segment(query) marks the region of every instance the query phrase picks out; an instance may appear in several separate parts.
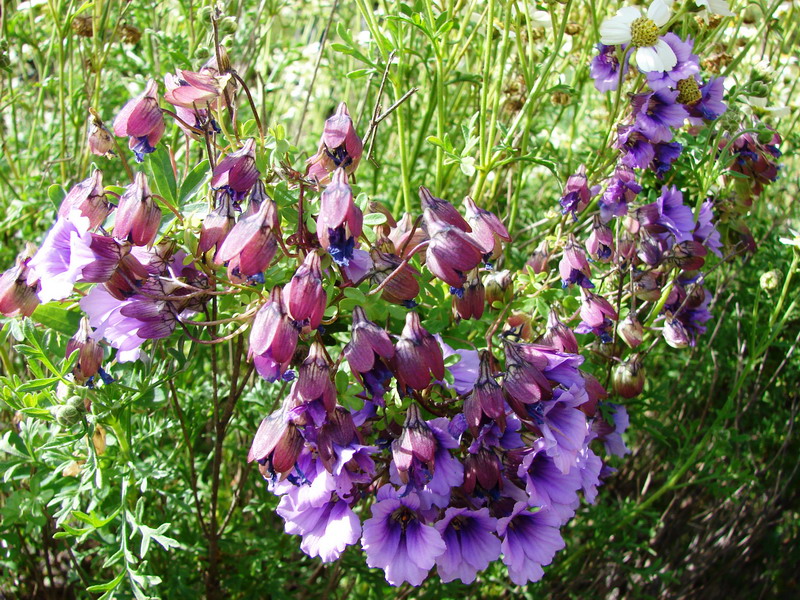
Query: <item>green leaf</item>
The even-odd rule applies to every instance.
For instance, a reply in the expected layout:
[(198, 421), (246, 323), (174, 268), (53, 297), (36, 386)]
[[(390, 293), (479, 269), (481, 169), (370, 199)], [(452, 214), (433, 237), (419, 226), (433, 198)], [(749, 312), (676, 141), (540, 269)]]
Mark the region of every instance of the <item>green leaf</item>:
[(122, 571), (117, 577), (110, 581), (106, 583), (87, 587), (85, 591), (92, 592), (107, 592), (115, 589), (122, 581), (126, 571)]
[(48, 187), (47, 194), (49, 199), (53, 205), (55, 209), (59, 208), (66, 194), (61, 186), (57, 184), (54, 184)]
[(186, 176), (180, 188), (179, 195), (181, 207), (193, 197), (204, 182), (209, 173), (208, 170), (209, 165), (208, 160), (203, 160), (190, 171)]
[(74, 335), (78, 329), (81, 317), (79, 313), (70, 311), (60, 307), (55, 302), (38, 306), (31, 316), (32, 320), (48, 328), (68, 336)]
[(156, 151), (150, 154), (147, 163), (150, 171), (151, 179), (150, 184), (157, 193), (173, 205), (175, 201), (177, 190), (177, 184), (168, 152), (164, 146), (159, 146)]
[(368, 226), (376, 226), (384, 224), (387, 220), (385, 215), (381, 213), (370, 213), (363, 216), (363, 225)]

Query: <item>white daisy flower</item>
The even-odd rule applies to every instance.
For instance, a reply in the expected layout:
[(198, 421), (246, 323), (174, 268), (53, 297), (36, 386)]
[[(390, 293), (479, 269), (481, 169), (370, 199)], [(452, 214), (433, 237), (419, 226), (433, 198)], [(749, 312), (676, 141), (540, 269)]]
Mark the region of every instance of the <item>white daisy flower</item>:
[(734, 13), (731, 12), (729, 8), (729, 4), (727, 0), (695, 0), (695, 3), (699, 6), (705, 7), (710, 13), (726, 16), (734, 16)]
[(668, 22), (671, 15), (672, 0), (653, 0), (644, 16), (639, 8), (631, 6), (621, 8), (614, 17), (604, 20), (600, 27), (600, 42), (605, 45), (611, 45), (630, 44), (637, 48), (636, 57), (637, 66), (643, 71), (663, 72), (671, 70), (677, 63), (677, 59), (672, 49), (659, 35), (659, 28), (663, 26)]

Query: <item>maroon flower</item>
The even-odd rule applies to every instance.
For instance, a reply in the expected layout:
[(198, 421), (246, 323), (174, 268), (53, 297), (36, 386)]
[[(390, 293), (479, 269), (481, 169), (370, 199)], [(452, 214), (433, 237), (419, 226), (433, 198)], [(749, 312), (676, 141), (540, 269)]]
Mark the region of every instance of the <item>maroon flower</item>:
[(401, 336), (396, 345), (394, 363), (396, 367), (398, 378), (406, 385), (417, 390), (422, 390), (428, 387), (431, 381), (431, 376), (438, 380), (442, 380), (445, 375), (444, 361), (442, 351), (439, 345), (431, 334), (421, 326), (419, 315), (415, 312), (409, 312), (406, 317), (406, 323)]
[(67, 194), (62, 202), (58, 213), (59, 217), (66, 217), (74, 209), (79, 210), (80, 214), (89, 219), (89, 228), (94, 229), (101, 225), (110, 212), (110, 206), (106, 198), (103, 182), (103, 176), (100, 170), (95, 169), (92, 176), (76, 184)]
[(465, 232), (471, 232), (472, 230), (470, 226), (453, 205), (443, 199), (433, 196), (429, 190), (423, 186), (419, 187), (419, 195), (423, 209), (431, 211), (440, 221), (453, 226)]
[(440, 219), (432, 209), (426, 208), (424, 218), (428, 232), (431, 237), (426, 256), (426, 267), (437, 277), (454, 288), (461, 289), (466, 281), (465, 273), (477, 267), (483, 257), (481, 247), (466, 233), (461, 229)]
[(216, 189), (224, 189), (229, 190), (234, 201), (242, 200), (255, 184), (259, 177), (260, 173), (255, 164), (255, 139), (247, 139), (241, 149), (228, 155), (217, 164), (212, 173), (211, 186)]
[(307, 175), (310, 179), (316, 178), (323, 186), (330, 181), (330, 173), (341, 167), (350, 175), (357, 167), (363, 152), (363, 144), (356, 132), (345, 102), (339, 105), (335, 114), (326, 121), (321, 141), (317, 153), (307, 161), (308, 166)]
[(230, 274), (250, 277), (262, 272), (268, 267), (278, 248), (279, 220), (276, 204), (270, 198), (261, 204), (258, 212), (249, 216), (243, 216), (235, 225), (219, 248), (214, 259), (215, 264), (229, 263), (228, 268)]
[(96, 340), (91, 337), (92, 330), (87, 317), (82, 317), (79, 328), (75, 335), (67, 342), (66, 353), (67, 358), (75, 352), (79, 352), (77, 363), (73, 371), (77, 382), (83, 382), (97, 374), (102, 363), (103, 355), (103, 350)]
[(484, 254), (489, 254), (496, 256), (501, 250), (501, 241), (510, 242), (511, 238), (507, 229), (496, 215), (477, 206), (470, 196), (465, 199), (467, 223), (472, 227), (472, 237), (478, 242)]
[(114, 236), (118, 239), (129, 239), (135, 246), (151, 246), (156, 239), (162, 215), (161, 210), (154, 200), (149, 188), (146, 177), (142, 171), (135, 175), (133, 183), (127, 186), (125, 191), (120, 198), (116, 213), (114, 228)]
[(21, 255), (17, 260), (16, 265), (5, 271), (0, 278), (0, 313), (8, 317), (21, 316), (30, 316), (39, 304), (39, 299), (36, 293), (38, 281), (27, 282), (29, 271), (28, 262), (31, 256)]
[(488, 419), (497, 421), (501, 431), (505, 430), (505, 402), (502, 390), (492, 374), (491, 366), (488, 352), (481, 352), (478, 380), (464, 403), (464, 414), (468, 425), (473, 434), (477, 435), (484, 414)]
[(311, 252), (306, 257), (303, 263), (297, 270), (288, 284), (284, 287), (283, 294), (290, 316), (296, 321), (303, 323), (307, 322), (312, 329), (319, 327), (327, 304), (327, 295), (322, 285), (322, 278), (319, 255), (315, 252)]
[(149, 79), (144, 91), (125, 105), (114, 121), (114, 133), (119, 137), (129, 137), (129, 147), (135, 152), (137, 162), (142, 162), (144, 154), (155, 152), (155, 147), (165, 131), (164, 119), (158, 102), (157, 87), (155, 80)]
[(376, 356), (389, 359), (394, 356), (395, 350), (387, 331), (367, 319), (365, 312), (359, 305), (353, 308), (352, 318), (351, 339), (344, 349), (344, 355), (354, 372), (363, 373), (369, 372), (375, 364)]

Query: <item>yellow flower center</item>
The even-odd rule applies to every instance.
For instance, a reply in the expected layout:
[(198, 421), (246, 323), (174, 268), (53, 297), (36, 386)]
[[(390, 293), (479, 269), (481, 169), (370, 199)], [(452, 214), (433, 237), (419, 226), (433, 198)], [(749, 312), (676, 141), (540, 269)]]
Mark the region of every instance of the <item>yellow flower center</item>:
[(633, 46), (640, 47), (654, 46), (658, 38), (658, 27), (654, 21), (646, 17), (639, 17), (632, 22), (631, 27), (631, 42)]
[(677, 88), (679, 92), (677, 99), (677, 102), (684, 104), (693, 104), (699, 101), (702, 97), (702, 95), (695, 79), (691, 77), (680, 80), (677, 84)]

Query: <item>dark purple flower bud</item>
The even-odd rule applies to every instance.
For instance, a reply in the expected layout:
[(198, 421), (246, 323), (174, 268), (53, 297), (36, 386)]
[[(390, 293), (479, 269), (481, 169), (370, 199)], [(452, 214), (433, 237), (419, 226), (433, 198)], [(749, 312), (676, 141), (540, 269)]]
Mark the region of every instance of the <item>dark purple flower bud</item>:
[(363, 144), (356, 132), (351, 118), (347, 109), (346, 103), (342, 102), (338, 107), (336, 113), (326, 121), (319, 148), (316, 154), (307, 161), (308, 166), (307, 175), (310, 180), (316, 178), (323, 186), (330, 181), (329, 174), (340, 167), (344, 169), (348, 175), (354, 172), (357, 167), (363, 152)]
[(480, 357), (479, 375), (474, 387), (464, 403), (464, 413), (467, 423), (473, 435), (477, 435), (483, 415), (492, 420), (496, 420), (502, 432), (505, 428), (505, 402), (502, 390), (492, 374), (489, 354), (484, 351)]
[(198, 253), (203, 254), (216, 247), (218, 249), (222, 244), (233, 227), (235, 223), (234, 214), (231, 197), (226, 191), (217, 191), (216, 196), (217, 204), (216, 208), (209, 212), (203, 221), (198, 246)]
[(291, 359), (295, 351), (299, 335), (298, 330), (286, 312), (279, 287), (274, 287), (271, 293), (269, 300), (260, 308), (254, 320), (250, 335), (250, 355), (263, 355), (269, 353), (272, 359), (278, 363), (283, 363)]
[(636, 348), (642, 343), (644, 330), (641, 323), (633, 312), (630, 312), (626, 318), (619, 322), (617, 327), (617, 331), (622, 340), (631, 348)]
[[(419, 294), (420, 288), (416, 278), (420, 273), (407, 263), (403, 269), (396, 273), (383, 289), (380, 297), (385, 301), (396, 304), (405, 305), (414, 299)], [(373, 268), (369, 276), (370, 283), (376, 287), (398, 270), (403, 261), (396, 255), (382, 252), (378, 250), (373, 250), (370, 255), (373, 262)]]
[(0, 278), (0, 313), (8, 317), (12, 317), (20, 315), (29, 317), (40, 303), (39, 299), (36, 293), (39, 280), (28, 283), (29, 273), (28, 262), (30, 258), (24, 254), (18, 257), (16, 265), (5, 271)]
[(599, 381), (592, 375), (588, 373), (582, 373), (588, 398), (588, 401), (578, 407), (582, 411), (589, 417), (593, 417), (596, 413), (598, 403), (607, 397), (608, 393)]
[(548, 267), (548, 262), (550, 254), (548, 244), (546, 240), (543, 240), (537, 247), (533, 254), (529, 259), (526, 264), (532, 269), (535, 274), (539, 274), (545, 271)]
[(642, 392), (645, 381), (645, 373), (641, 363), (641, 359), (638, 354), (634, 354), (626, 361), (615, 366), (612, 375), (612, 382), (614, 390), (617, 394), (627, 399), (633, 398), (637, 396)]
[(504, 346), (506, 361), (506, 372), (503, 383), (503, 388), (510, 398), (522, 404), (532, 404), (550, 398), (552, 391), (552, 386), (543, 372), (548, 363), (546, 355), (536, 350), (534, 346), (529, 344), (518, 344), (504, 339)]
[(105, 288), (112, 296), (118, 300), (124, 300), (135, 294), (149, 275), (147, 270), (134, 255), (130, 253), (131, 247), (128, 242), (119, 247), (120, 257), (117, 266), (109, 278), (105, 283)]
[(608, 318), (612, 320), (617, 320), (618, 316), (616, 311), (606, 299), (598, 295), (593, 294), (589, 292), (585, 292), (580, 311), (581, 319), (591, 327), (599, 327), (603, 326), (605, 319)]
[(336, 404), (336, 390), (331, 380), (331, 369), (325, 354), (323, 346), (318, 342), (313, 342), (308, 355), (299, 368), (296, 386), (296, 392), (304, 401), (309, 402), (321, 398), (323, 404), (329, 413), (333, 410)]
[(404, 484), (408, 482), (408, 472), (415, 458), (426, 465), (432, 473), (434, 469), (434, 459), (437, 447), (436, 437), (426, 422), (422, 419), (417, 405), (413, 402), (408, 409), (402, 432), (399, 438), (392, 443), (392, 450), (393, 460), (401, 480)]
[(465, 198), (466, 212), (466, 219), (472, 230), (472, 236), (479, 244), (484, 254), (497, 255), (501, 249), (500, 241), (510, 242), (511, 238), (507, 229), (496, 215), (486, 210), (479, 208), (470, 196)]
[(483, 257), (483, 253), (480, 246), (466, 233), (457, 227), (439, 219), (431, 209), (425, 209), (424, 218), (428, 232), (431, 237), (426, 256), (426, 265), (431, 273), (452, 287), (460, 290), (466, 281), (466, 273), (479, 265)]
[(664, 339), (668, 345), (674, 348), (679, 349), (687, 347), (691, 341), (688, 331), (681, 321), (668, 315), (666, 319), (662, 333)]
[(614, 239), (613, 234), (610, 228), (602, 223), (599, 217), (595, 216), (593, 223), (592, 231), (586, 242), (586, 249), (588, 253), (594, 260), (603, 261), (607, 261), (612, 258), (614, 251)]
[(571, 233), (565, 247), (563, 256), (559, 264), (559, 270), (562, 281), (562, 286), (567, 287), (573, 284), (577, 284), (584, 288), (593, 288), (594, 286), (590, 279), (591, 274), (589, 264), (584, 251), (578, 245), (573, 235)]
[(327, 303), (327, 295), (322, 285), (322, 278), (319, 255), (315, 252), (311, 252), (305, 258), (304, 262), (297, 270), (288, 284), (284, 287), (283, 294), (290, 316), (296, 321), (303, 323), (308, 322), (309, 327), (315, 329), (320, 326)]
[(66, 195), (59, 209), (58, 215), (65, 218), (73, 209), (77, 209), (81, 215), (89, 219), (89, 228), (94, 229), (101, 225), (110, 212), (110, 206), (106, 199), (105, 192), (102, 181), (102, 172), (96, 169), (90, 177), (75, 185)]
[(485, 305), (485, 291), (479, 274), (477, 269), (473, 269), (468, 275), (466, 284), (461, 294), (454, 294), (453, 298), (455, 307), (458, 315), (461, 319), (480, 319), (483, 314)]
[(548, 318), (548, 323), (546, 332), (539, 341), (540, 344), (552, 347), (561, 352), (565, 352), (574, 354), (578, 354), (578, 344), (573, 331), (562, 322), (560, 320), (556, 311), (551, 308)]
[(577, 213), (581, 211), (586, 207), (593, 196), (597, 194), (598, 188), (589, 188), (585, 165), (580, 165), (576, 173), (568, 177), (561, 200), (560, 201), (562, 214), (570, 213), (573, 217), (573, 219), (577, 219)]
[(144, 173), (140, 172), (135, 175), (134, 182), (126, 187), (125, 191), (120, 198), (115, 217), (114, 236), (118, 239), (127, 239), (137, 246), (151, 246), (156, 238), (160, 224), (162, 213), (152, 196)]
[(266, 467), (262, 473), (267, 477), (270, 471), (284, 475), (289, 473), (293, 469), (303, 447), (304, 443), (301, 435), (294, 423), (290, 422), (289, 412), (292, 407), (292, 399), (286, 398), (280, 408), (263, 419), (256, 433), (248, 454), (248, 462), (257, 461)]
[(158, 101), (157, 83), (151, 78), (147, 83), (144, 91), (125, 105), (114, 121), (114, 133), (119, 137), (129, 137), (129, 147), (135, 152), (137, 162), (142, 162), (144, 154), (155, 152), (155, 147), (165, 131), (165, 126), (163, 116)]
[(392, 228), (388, 236), (394, 246), (394, 250), (401, 259), (407, 257), (416, 246), (428, 239), (428, 235), (422, 226), (419, 226), (414, 229), (414, 220), (409, 213), (404, 213), (403, 216), (394, 228)]
[(352, 190), (348, 183), (347, 174), (344, 168), (339, 168), (334, 172), (330, 183), (322, 194), (319, 214), (317, 218), (317, 236), (322, 247), (327, 250), (336, 263), (341, 266), (348, 266), (353, 256), (355, 241), (362, 234), (363, 214), (353, 200)]
[(334, 465), (337, 457), (335, 447), (345, 448), (358, 441), (358, 433), (352, 415), (343, 406), (336, 406), (334, 410), (327, 415), (326, 423), (320, 428), (317, 438), (317, 449), (322, 462), (328, 472), (333, 472)]
[(280, 235), (277, 208), (273, 200), (268, 199), (261, 204), (257, 213), (240, 219), (233, 228), (217, 251), (214, 262), (220, 264), (230, 261), (234, 261), (239, 273), (245, 277), (253, 276), (264, 271), (268, 267), (278, 248), (277, 236)]
[(429, 210), (436, 216), (439, 221), (453, 226), (465, 232), (471, 232), (472, 230), (469, 224), (452, 204), (440, 198), (434, 197), (428, 189), (420, 185), (419, 194), (423, 210)]
[(502, 466), (499, 458), (495, 452), (488, 448), (482, 448), (475, 454), (469, 454), (465, 460), (464, 467), (464, 479), (463, 490), (468, 495), (472, 495), (476, 487), (476, 484), (486, 491), (502, 490), (503, 485), (502, 478)]
[(228, 155), (216, 165), (212, 173), (211, 186), (216, 189), (223, 188), (231, 191), (231, 195), (235, 201), (242, 200), (250, 190), (254, 186), (260, 175), (255, 163), (255, 140), (251, 138), (245, 141), (241, 149)]
[(422, 390), (428, 387), (431, 381), (431, 375), (437, 380), (444, 380), (445, 372), (443, 354), (439, 345), (431, 334), (421, 326), (419, 315), (415, 312), (409, 312), (406, 317), (406, 322), (401, 337), (396, 344), (394, 361), (399, 379), (406, 385), (417, 390)]
[(675, 265), (687, 271), (699, 270), (704, 265), (707, 252), (706, 248), (698, 241), (690, 240), (674, 245), (670, 259)]
[(376, 324), (368, 320), (362, 307), (357, 306), (353, 308), (352, 318), (351, 339), (344, 349), (344, 355), (354, 372), (365, 373), (373, 369), (376, 355), (388, 359), (394, 356), (395, 350), (387, 332)]
[(82, 317), (79, 328), (75, 335), (67, 342), (65, 356), (68, 357), (77, 350), (79, 353), (77, 363), (73, 371), (76, 381), (83, 382), (97, 374), (102, 363), (103, 355), (103, 350), (96, 340), (90, 337), (92, 330), (89, 324), (88, 318)]

